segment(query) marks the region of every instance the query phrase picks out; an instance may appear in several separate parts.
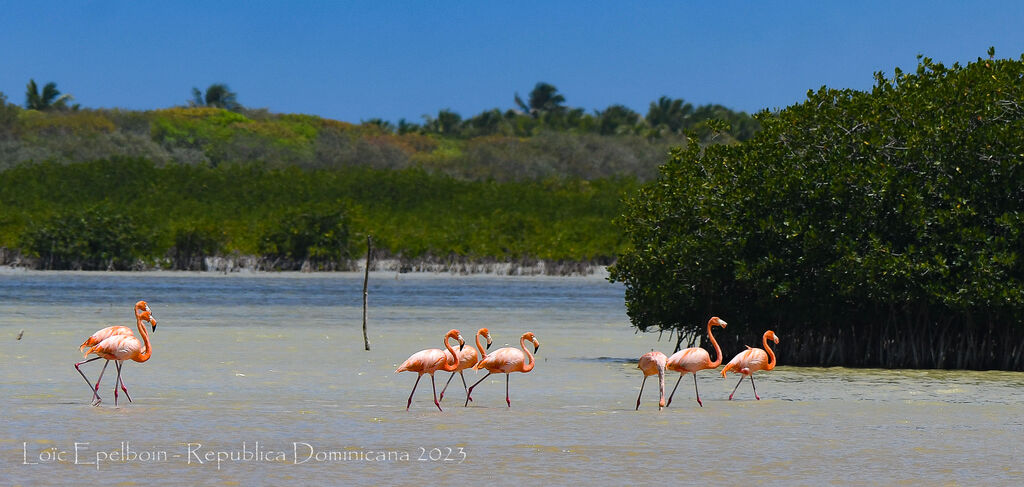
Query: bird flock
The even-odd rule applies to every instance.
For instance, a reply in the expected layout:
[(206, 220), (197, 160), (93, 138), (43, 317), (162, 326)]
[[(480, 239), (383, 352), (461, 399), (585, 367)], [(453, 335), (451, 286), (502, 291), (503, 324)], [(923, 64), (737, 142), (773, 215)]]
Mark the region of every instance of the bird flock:
[[(410, 408), (417, 387), (424, 374), (430, 375), (434, 405), (440, 410), (445, 393), (456, 373), (460, 375), (466, 394), (464, 406), (468, 406), (475, 388), (494, 373), (506, 374), (506, 405), (511, 408), (509, 389), (510, 376), (513, 372), (528, 373), (534, 369), (540, 344), (534, 333), (529, 331), (520, 335), (520, 348), (504, 347), (488, 353), (493, 341), (488, 328), (479, 328), (474, 337), (476, 346), (468, 345), (458, 329), (447, 331), (442, 340), (444, 349), (434, 348), (422, 350), (413, 354), (398, 367), (395, 372), (414, 372), (418, 374), (407, 402), (406, 411)], [(142, 363), (150, 360), (153, 350), (149, 334), (157, 329), (157, 321), (146, 301), (138, 301), (133, 309), (141, 341), (127, 326), (110, 326), (97, 331), (81, 344), (79, 350), (84, 353), (83, 360), (73, 365), (89, 386), (93, 407), (102, 403), (99, 393), (100, 382), (109, 363), (114, 360), (117, 374), (113, 389), (115, 407), (118, 401), (119, 390), (132, 402), (122, 378), (122, 364), (128, 360)], [(703, 406), (697, 385), (696, 373), (701, 370), (715, 369), (722, 364), (722, 352), (712, 332), (713, 327), (726, 327), (727, 323), (718, 317), (712, 317), (707, 323), (707, 333), (717, 357), (713, 362), (707, 351), (699, 346), (681, 350), (668, 357), (663, 353), (653, 350), (639, 357), (638, 368), (644, 373), (635, 409), (639, 409), (644, 386), (649, 376), (659, 375), (659, 409), (670, 406), (683, 375), (693, 373), (697, 405)], [(778, 345), (779, 338), (769, 329), (762, 337), (764, 349), (749, 347), (735, 356), (720, 372), (724, 378), (729, 371), (741, 376), (729, 397), (731, 401), (743, 379), (749, 377), (755, 398), (760, 401), (753, 379), (754, 372), (761, 370), (772, 370), (776, 364), (775, 354), (768, 344), (769, 339)], [(95, 383), (91, 382), (81, 369), (82, 365), (100, 359), (106, 360)], [(680, 375), (667, 401), (665, 397), (665, 371), (679, 371)], [(464, 373), (465, 369), (486, 370), (486, 374), (471, 386), (467, 385)], [(434, 376), (439, 371), (451, 373), (438, 398)], [(533, 344), (533, 353), (527, 348), (526, 341)], [(452, 346), (452, 341), (458, 342), (458, 351)]]
[[(475, 335), (476, 348), (466, 345), (461, 333), (455, 329), (450, 330), (442, 340), (447, 352), (440, 349), (427, 349), (415, 353), (399, 366), (395, 373), (409, 371), (419, 373), (407, 403), (407, 411), (411, 404), (413, 395), (423, 374), (429, 374), (434, 392), (434, 404), (441, 411), (440, 401), (444, 398), (444, 393), (457, 371), (461, 375), (466, 392), (465, 407), (472, 399), (472, 392), (481, 382), (494, 373), (506, 373), (506, 399), (507, 407), (511, 407), (509, 392), (509, 375), (514, 372), (527, 373), (534, 369), (535, 363), (534, 354), (539, 350), (540, 344), (533, 332), (525, 332), (520, 339), (520, 349), (512, 347), (504, 347), (489, 353), (484, 352), (493, 344), (488, 328), (480, 328)], [(469, 368), (477, 370), (485, 369), (489, 372), (473, 385), (466, 387), (463, 371)], [(438, 371), (452, 372), (439, 400), (434, 383), (434, 374)], [(460, 349), (457, 353), (448, 342), (453, 339), (458, 341)], [(525, 346), (528, 340), (535, 346), (532, 354)], [(481, 344), (480, 337), (485, 337), (487, 344), (486, 350)]]
[[(688, 373), (693, 374), (696, 399), (699, 406), (703, 406), (697, 385), (696, 373), (702, 370), (715, 369), (722, 363), (722, 352), (712, 332), (714, 326), (726, 328), (727, 323), (718, 317), (712, 317), (707, 324), (707, 334), (716, 353), (716, 359), (712, 361), (707, 351), (700, 347), (686, 348), (675, 353), (670, 357), (659, 351), (651, 351), (641, 356), (637, 365), (644, 375), (636, 405), (636, 411), (639, 407), (644, 385), (648, 376), (657, 374), (659, 378), (659, 409), (669, 406), (683, 376)], [(756, 400), (760, 400), (753, 379), (753, 373), (759, 370), (772, 370), (776, 364), (776, 359), (773, 351), (768, 344), (769, 339), (777, 344), (779, 340), (772, 330), (767, 330), (763, 336), (763, 349), (750, 347), (736, 355), (721, 371), (722, 378), (729, 372), (740, 374), (740, 378), (729, 397), (732, 400), (736, 390), (745, 378), (749, 376)], [(665, 385), (664, 378), (666, 370), (679, 372), (680, 376), (667, 401), (665, 399)]]

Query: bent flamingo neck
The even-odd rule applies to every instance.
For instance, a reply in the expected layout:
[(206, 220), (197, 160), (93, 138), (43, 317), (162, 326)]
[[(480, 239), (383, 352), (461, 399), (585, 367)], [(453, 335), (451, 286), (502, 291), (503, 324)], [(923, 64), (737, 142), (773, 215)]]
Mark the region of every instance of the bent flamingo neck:
[(144, 362), (150, 359), (152, 352), (152, 348), (148, 332), (143, 322), (143, 318), (145, 314), (137, 315), (137, 325), (144, 344), (144, 350), (131, 359), (137, 362)]
[(776, 357), (772, 349), (770, 348), (768, 338), (767, 332), (763, 337), (763, 345), (765, 349), (769, 356), (769, 361), (764, 370), (771, 370), (775, 367), (776, 363)]
[(723, 359), (721, 350), (719, 345), (712, 333), (712, 325), (710, 320), (707, 326), (707, 330), (709, 338), (713, 346), (716, 353), (716, 360), (710, 363), (710, 368), (716, 368), (721, 364)]
[[(449, 340), (455, 337), (450, 336), (446, 336), (444, 340), (444, 345), (450, 353), (450, 356), (446, 358), (441, 370), (449, 372), (453, 372), (457, 370), (460, 362), (460, 355), (453, 349), (449, 343)], [(454, 360), (454, 363), (449, 362)]]
[(478, 331), (475, 338), (475, 342), (477, 350), (479, 355), (478, 360), (481, 362), (486, 355), (486, 349), (482, 345), (480, 341), (480, 336), (483, 334)]
[(535, 363), (535, 359), (533, 355), (527, 348), (525, 344), (525, 336), (520, 341), (523, 350), (528, 359), (528, 363), (524, 363), (522, 370), (522, 372), (530, 372), (534, 367)]

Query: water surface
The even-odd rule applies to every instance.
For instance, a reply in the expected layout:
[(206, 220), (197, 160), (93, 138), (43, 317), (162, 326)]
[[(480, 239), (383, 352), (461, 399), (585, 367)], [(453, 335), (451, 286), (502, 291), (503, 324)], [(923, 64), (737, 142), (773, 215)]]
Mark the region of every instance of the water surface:
[[(616, 485), (652, 482), (717, 485), (745, 482), (779, 485), (1019, 485), (1024, 477), (1024, 373), (779, 367), (756, 378), (761, 401), (755, 401), (748, 382), (741, 386), (734, 401), (726, 400), (735, 382), (708, 371), (699, 375), (703, 409), (694, 402), (692, 378), (685, 377), (670, 408), (658, 411), (656, 381), (648, 380), (640, 410), (633, 411), (641, 380), (635, 358), (653, 348), (671, 353), (671, 345), (650, 334), (634, 334), (623, 311), (623, 289), (598, 278), (570, 278), (371, 274), (369, 323), (371, 352), (364, 351), (361, 330), (362, 274), (67, 273), (3, 271), (0, 280), (0, 392), (0, 478), (13, 485), (66, 485), (72, 479), (100, 478), (111, 484), (284, 485), (441, 483), (465, 476), (500, 484), (585, 482)], [(466, 409), (460, 378), (454, 380), (439, 411), (433, 406), (428, 375), (421, 381), (410, 411), (404, 409), (416, 375), (393, 373), (398, 364), (418, 349), (440, 347), (440, 337), (450, 328), (459, 328), (467, 339), (481, 326), (489, 327), (498, 346), (517, 346), (520, 333), (534, 330), (542, 344), (534, 372), (511, 376), (512, 408), (505, 407), (505, 377), (493, 376), (474, 392), (474, 402)], [(108, 369), (100, 389), (104, 404), (92, 408), (87, 386), (74, 369), (78, 344), (94, 331), (110, 324), (133, 325), (132, 304), (147, 299), (159, 321), (150, 362), (125, 364), (124, 380), (135, 403), (113, 407), (113, 366)], [(83, 366), (93, 381), (100, 370), (99, 361)], [(438, 373), (438, 391), (449, 376)]]

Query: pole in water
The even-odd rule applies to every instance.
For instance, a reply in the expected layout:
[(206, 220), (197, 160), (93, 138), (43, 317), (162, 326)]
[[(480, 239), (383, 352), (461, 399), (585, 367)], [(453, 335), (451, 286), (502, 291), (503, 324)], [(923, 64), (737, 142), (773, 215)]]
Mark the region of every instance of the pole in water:
[(370, 346), (367, 333), (367, 313), (368, 291), (368, 275), (371, 263), (372, 247), (371, 236), (367, 235), (367, 251), (366, 264), (364, 274), (363, 297), (363, 308), (362, 321), (364, 341), (364, 346), (366, 351), (370, 351)]

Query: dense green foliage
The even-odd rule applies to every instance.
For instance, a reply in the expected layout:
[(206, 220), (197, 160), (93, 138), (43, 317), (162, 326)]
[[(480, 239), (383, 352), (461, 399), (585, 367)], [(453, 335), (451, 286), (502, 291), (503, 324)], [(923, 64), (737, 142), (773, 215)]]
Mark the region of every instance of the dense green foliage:
[[(204, 94), (195, 88), (188, 107), (143, 111), (91, 109), (49, 110), (49, 105), (67, 106), (52, 82), (40, 93), (26, 95), (27, 110), (0, 99), (0, 170), (22, 163), (48, 161), (70, 163), (117, 157), (142, 157), (161, 164), (174, 163), (211, 165), (259, 163), (273, 168), (297, 166), (308, 169), (334, 169), (355, 166), (389, 169), (417, 167), (463, 179), (511, 181), (574, 178), (592, 179), (625, 176), (652, 179), (670, 147), (685, 143), (684, 132), (700, 138), (703, 143), (730, 143), (750, 137), (759, 128), (751, 116), (716, 105), (695, 107), (663, 96), (646, 118), (620, 105), (590, 114), (565, 105), (565, 98), (551, 85), (539, 82), (523, 111), (493, 109), (466, 119), (451, 110), (440, 110), (436, 116), (425, 116), (422, 125), (402, 120), (396, 125), (377, 119), (357, 125), (306, 115), (278, 114), (243, 108), (226, 84), (212, 84)], [(717, 123), (730, 125), (732, 132), (715, 135), (711, 128)]]
[(739, 145), (682, 148), (674, 152), (658, 178), (630, 200), (620, 222), (632, 246), (612, 268), (612, 279), (626, 283), (628, 315), (639, 330), (675, 329), (691, 340), (700, 335), (709, 316), (720, 315), (731, 324), (717, 336), (727, 352), (755, 344), (765, 329), (773, 328), (782, 340), (776, 350), (783, 364), (1024, 369), (1024, 114), (1024, 57), (1020, 60), (985, 60), (949, 67), (924, 58), (912, 74), (897, 70), (891, 80), (880, 74), (871, 92), (823, 88), (809, 93), (806, 101), (775, 114), (759, 114), (763, 129), (752, 141)]
[(261, 269), (338, 269), (365, 254), (365, 235), (370, 234), (385, 257), (485, 260), (528, 260), (609, 262), (623, 245), (619, 233), (610, 223), (626, 193), (636, 188), (635, 179), (555, 180), (528, 182), (465, 181), (419, 169), (388, 170), (354, 167), (328, 170), (270, 169), (260, 165), (227, 164), (216, 167), (174, 164), (159, 166), (145, 159), (119, 159), (70, 164), (25, 164), (0, 172), (0, 246), (18, 250), (44, 268), (125, 269), (144, 264), (187, 269), (202, 268), (203, 256), (238, 254), (261, 256)]

